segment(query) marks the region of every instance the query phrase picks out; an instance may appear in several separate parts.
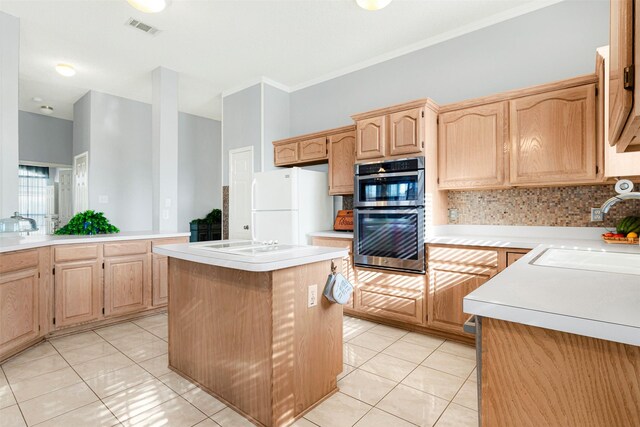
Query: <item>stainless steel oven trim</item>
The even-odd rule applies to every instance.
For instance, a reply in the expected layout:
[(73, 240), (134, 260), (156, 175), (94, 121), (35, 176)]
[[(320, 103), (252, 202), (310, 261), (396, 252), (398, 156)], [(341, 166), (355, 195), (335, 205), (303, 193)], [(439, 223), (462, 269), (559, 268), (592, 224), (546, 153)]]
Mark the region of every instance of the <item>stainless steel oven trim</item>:
[(354, 171), (356, 175), (359, 175), (360, 166), (367, 165), (376, 164), (380, 164), (394, 162), (399, 162), (411, 160), (417, 160), (418, 164), (418, 169), (423, 169), (424, 171), (425, 165), (425, 156), (420, 156), (418, 157), (412, 157), (395, 159), (391, 159), (386, 161), (374, 160), (366, 162), (362, 162), (354, 164)]
[[(373, 268), (380, 268), (424, 274), (426, 269), (425, 260), (424, 237), (424, 210), (417, 208), (409, 209), (355, 209), (354, 216), (354, 265), (359, 266)], [(399, 214), (403, 213), (418, 214), (417, 226), (418, 230), (417, 242), (418, 248), (418, 260), (406, 260), (383, 257), (361, 255), (359, 245), (359, 224), (358, 217), (365, 213), (388, 214)]]
[[(383, 207), (404, 206), (411, 207), (424, 206), (425, 202), (425, 189), (424, 170), (418, 170), (418, 171), (391, 173), (386, 174), (386, 173), (371, 175), (355, 176), (355, 188), (354, 207)], [(359, 182), (363, 180), (389, 177), (406, 176), (413, 176), (417, 176), (417, 187), (418, 193), (415, 201), (371, 201), (361, 202), (359, 199)]]

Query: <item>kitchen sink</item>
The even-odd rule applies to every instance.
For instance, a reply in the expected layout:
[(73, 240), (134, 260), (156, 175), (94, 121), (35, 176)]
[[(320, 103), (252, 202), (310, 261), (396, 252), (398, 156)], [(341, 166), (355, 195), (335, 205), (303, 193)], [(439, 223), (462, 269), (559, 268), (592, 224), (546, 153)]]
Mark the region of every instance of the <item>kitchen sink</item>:
[(242, 241), (238, 242), (227, 242), (217, 243), (199, 246), (198, 249), (203, 249), (211, 251), (234, 255), (249, 256), (269, 255), (270, 254), (292, 251), (300, 247), (295, 245), (277, 244), (265, 244), (260, 242), (250, 241)]
[(551, 267), (583, 270), (604, 272), (640, 275), (640, 253), (609, 252), (601, 251), (594, 251), (575, 249), (564, 249), (548, 248), (544, 252), (530, 263), (533, 265)]

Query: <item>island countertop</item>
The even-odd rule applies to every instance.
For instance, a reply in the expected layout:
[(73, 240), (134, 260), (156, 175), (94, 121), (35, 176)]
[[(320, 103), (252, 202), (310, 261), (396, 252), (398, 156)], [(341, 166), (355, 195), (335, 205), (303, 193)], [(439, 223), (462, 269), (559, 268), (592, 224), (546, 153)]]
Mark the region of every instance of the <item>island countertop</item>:
[(640, 254), (640, 247), (636, 245), (608, 245), (599, 240), (566, 242), (562, 244), (541, 244), (508, 268), (465, 297), (463, 307), (465, 313), (477, 315), (622, 343), (640, 346), (640, 275), (534, 265), (535, 260), (550, 248), (579, 250), (587, 252), (616, 252), (630, 254)]
[(219, 250), (211, 250), (209, 246), (222, 244), (235, 245), (249, 245), (252, 241), (242, 240), (227, 240), (223, 241), (201, 242), (196, 243), (163, 245), (154, 247), (152, 252), (170, 257), (198, 263), (246, 271), (259, 272), (271, 271), (349, 256), (347, 249), (326, 247), (308, 246), (279, 245), (282, 249), (268, 252), (251, 254), (244, 251), (235, 251), (223, 252)]

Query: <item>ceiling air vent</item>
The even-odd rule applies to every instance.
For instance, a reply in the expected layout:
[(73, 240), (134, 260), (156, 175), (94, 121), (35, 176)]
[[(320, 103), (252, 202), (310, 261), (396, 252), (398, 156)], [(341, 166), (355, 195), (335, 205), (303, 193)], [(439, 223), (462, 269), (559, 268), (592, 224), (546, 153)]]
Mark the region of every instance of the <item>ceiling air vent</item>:
[(126, 25), (144, 32), (148, 34), (153, 35), (157, 34), (160, 30), (154, 27), (144, 23), (138, 20), (133, 18), (129, 18), (125, 25)]

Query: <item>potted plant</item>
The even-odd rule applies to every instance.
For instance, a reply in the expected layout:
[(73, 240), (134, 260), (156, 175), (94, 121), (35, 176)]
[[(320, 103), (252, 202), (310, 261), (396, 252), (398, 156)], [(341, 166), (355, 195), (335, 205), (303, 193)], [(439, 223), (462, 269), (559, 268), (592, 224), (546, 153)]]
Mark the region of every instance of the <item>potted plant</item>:
[(66, 225), (54, 232), (57, 235), (87, 235), (104, 234), (119, 233), (120, 231), (116, 226), (112, 225), (102, 212), (96, 212), (92, 210), (87, 210), (87, 211), (76, 214)]
[(221, 240), (221, 229), (222, 213), (220, 209), (214, 209), (203, 218), (195, 219), (190, 222), (190, 227), (191, 235), (190, 240), (191, 242), (215, 240)]

